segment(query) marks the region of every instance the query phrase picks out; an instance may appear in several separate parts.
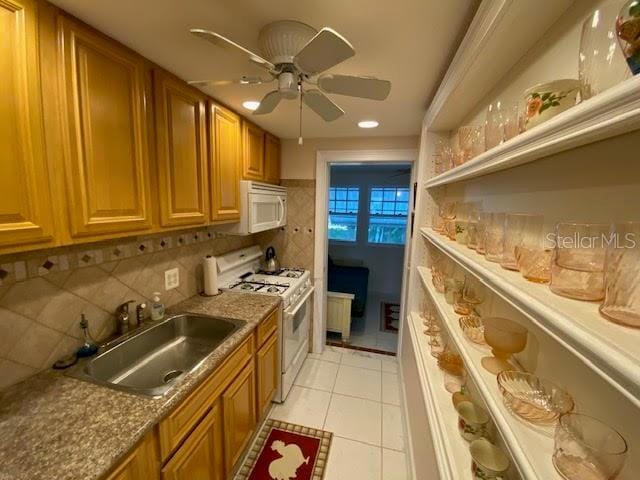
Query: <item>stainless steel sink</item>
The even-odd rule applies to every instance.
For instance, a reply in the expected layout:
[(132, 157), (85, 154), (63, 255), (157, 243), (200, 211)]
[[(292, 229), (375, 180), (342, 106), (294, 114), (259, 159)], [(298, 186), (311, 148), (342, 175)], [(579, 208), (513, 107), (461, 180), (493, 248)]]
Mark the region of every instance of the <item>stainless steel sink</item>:
[(101, 353), (86, 364), (79, 377), (114, 388), (155, 397), (161, 396), (182, 380), (186, 374), (193, 370), (228, 337), (247, 322), (195, 314), (181, 314), (169, 318), (131, 335), (123, 341)]

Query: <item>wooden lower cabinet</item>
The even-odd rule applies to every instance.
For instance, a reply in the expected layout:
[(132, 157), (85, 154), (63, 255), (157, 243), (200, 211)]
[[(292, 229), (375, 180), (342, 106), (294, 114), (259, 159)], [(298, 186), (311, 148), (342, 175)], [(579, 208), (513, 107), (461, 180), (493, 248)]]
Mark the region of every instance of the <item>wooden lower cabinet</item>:
[(257, 412), (258, 418), (262, 418), (266, 413), (275, 394), (278, 386), (279, 372), (278, 335), (274, 333), (257, 352), (256, 358), (257, 380)]
[(254, 363), (250, 362), (223, 394), (222, 399), (224, 421), (225, 453), (225, 464), (227, 471), (231, 471), (245, 449), (255, 430), (257, 421), (256, 416), (255, 376)]
[(225, 471), (223, 453), (223, 434), (220, 402), (216, 402), (212, 409), (199, 424), (162, 470), (162, 480), (225, 480)]
[[(160, 475), (155, 433), (150, 433), (129, 456), (108, 476), (106, 480), (123, 480), (158, 479)], [(169, 477), (173, 479), (179, 477)]]

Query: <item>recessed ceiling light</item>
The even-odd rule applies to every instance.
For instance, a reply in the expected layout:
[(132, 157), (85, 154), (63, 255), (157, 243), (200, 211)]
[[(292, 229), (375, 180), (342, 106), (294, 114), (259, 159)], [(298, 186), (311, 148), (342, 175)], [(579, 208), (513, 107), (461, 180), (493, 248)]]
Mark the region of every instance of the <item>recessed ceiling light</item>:
[(259, 101), (249, 100), (251, 101), (246, 101), (242, 103), (242, 106), (247, 109), (251, 111), (253, 111), (257, 109), (259, 107), (260, 103)]
[(379, 124), (380, 123), (374, 120), (364, 120), (359, 122), (358, 121), (358, 126), (365, 129), (374, 128), (378, 127)]

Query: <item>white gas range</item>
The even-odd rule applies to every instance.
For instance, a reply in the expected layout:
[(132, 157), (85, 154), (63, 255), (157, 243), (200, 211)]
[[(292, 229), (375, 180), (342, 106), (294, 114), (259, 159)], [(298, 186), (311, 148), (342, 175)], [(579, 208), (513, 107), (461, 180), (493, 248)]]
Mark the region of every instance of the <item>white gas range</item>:
[(279, 340), (281, 367), (281, 381), (275, 401), (281, 403), (285, 400), (308, 353), (309, 347), (309, 335), (311, 319), (311, 298), (314, 288), (311, 284), (310, 272), (302, 269), (284, 268), (275, 273), (266, 273), (259, 270), (263, 253), (257, 245), (225, 254), (218, 258), (219, 288), (223, 290), (254, 294), (279, 295), (283, 303), (283, 312), (280, 322), (280, 336)]

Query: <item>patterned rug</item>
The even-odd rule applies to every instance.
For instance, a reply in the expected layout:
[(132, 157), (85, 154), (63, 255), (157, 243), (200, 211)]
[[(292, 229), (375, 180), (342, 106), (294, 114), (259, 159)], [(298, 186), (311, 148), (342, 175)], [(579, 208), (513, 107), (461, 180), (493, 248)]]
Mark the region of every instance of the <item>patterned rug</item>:
[(243, 465), (236, 476), (235, 480), (321, 480), (324, 475), (333, 433), (275, 420), (267, 419)]
[(381, 303), (380, 316), (381, 321), (380, 330), (384, 332), (390, 332), (397, 333), (399, 328), (400, 305), (398, 303), (382, 301)]

